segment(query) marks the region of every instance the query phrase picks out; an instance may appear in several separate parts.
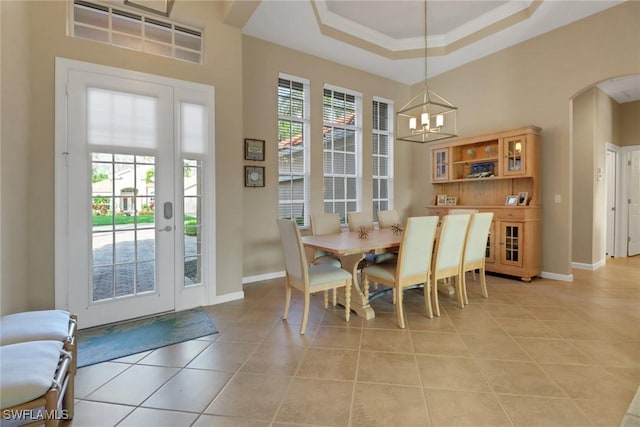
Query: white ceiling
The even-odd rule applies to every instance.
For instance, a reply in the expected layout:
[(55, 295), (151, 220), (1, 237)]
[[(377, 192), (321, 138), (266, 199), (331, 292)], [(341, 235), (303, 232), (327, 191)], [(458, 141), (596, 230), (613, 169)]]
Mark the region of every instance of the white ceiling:
[[(424, 48), (424, 2), (416, 0), (262, 0), (244, 27), (242, 33), (407, 84), (413, 84), (423, 80), (425, 73)], [(432, 77), (493, 53), (619, 4), (625, 0), (585, 0), (577, 1), (543, 0), (429, 0), (427, 12), (428, 45), (429, 51), (427, 66), (428, 77)], [(632, 78), (620, 78), (597, 86), (618, 102), (640, 101), (640, 75)]]

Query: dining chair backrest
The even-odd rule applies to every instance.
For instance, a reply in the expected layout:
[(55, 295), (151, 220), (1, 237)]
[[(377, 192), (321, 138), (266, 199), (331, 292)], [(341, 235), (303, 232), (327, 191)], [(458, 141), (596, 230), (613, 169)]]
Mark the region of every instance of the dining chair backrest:
[(351, 212), (347, 214), (349, 229), (352, 232), (360, 230), (361, 227), (364, 227), (369, 230), (374, 230), (374, 225), (371, 212)]
[(380, 229), (390, 228), (394, 225), (400, 225), (400, 220), (398, 212), (395, 210), (387, 210), (385, 211), (377, 211), (378, 220), (378, 224)]
[(307, 262), (298, 226), (296, 222), (292, 220), (282, 219), (278, 219), (277, 222), (282, 245), (285, 259), (285, 266), (287, 274), (295, 280), (299, 282), (308, 282)]
[(488, 212), (484, 213), (476, 213), (471, 216), (464, 255), (464, 259), (465, 271), (467, 267), (472, 268), (481, 264), (485, 258), (486, 250), (486, 245), (493, 216), (493, 212)]
[(447, 215), (443, 217), (436, 255), (434, 269), (436, 273), (440, 271), (448, 272), (449, 271), (456, 271), (460, 269), (462, 265), (462, 260), (469, 222), (471, 218), (471, 214), (461, 214), (457, 215)]
[(311, 222), (312, 234), (315, 235), (336, 234), (341, 232), (340, 217), (338, 213), (323, 213), (319, 214), (311, 215)]
[(433, 251), (433, 246), (439, 220), (439, 216), (424, 216), (422, 217), (414, 217), (408, 218), (404, 232), (399, 252), (396, 275), (396, 280), (400, 281), (414, 277), (423, 276), (425, 281), (431, 266), (431, 259)]
[(448, 214), (449, 215), (469, 214), (473, 214), (478, 213), (478, 210), (476, 209), (465, 209), (459, 208), (461, 209), (449, 209)]

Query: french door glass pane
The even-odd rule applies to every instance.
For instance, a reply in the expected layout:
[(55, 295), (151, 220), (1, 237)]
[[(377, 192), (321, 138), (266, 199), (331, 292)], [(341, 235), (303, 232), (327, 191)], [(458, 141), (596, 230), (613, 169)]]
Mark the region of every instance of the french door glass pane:
[(191, 160), (185, 159), (183, 169), (184, 196), (183, 200), (184, 232), (184, 285), (189, 286), (201, 283), (202, 279), (202, 176), (203, 161), (198, 160)]
[(92, 173), (92, 198), (91, 202), (92, 222), (92, 300), (98, 301), (156, 291), (155, 264), (155, 158), (151, 156), (139, 156), (104, 153), (91, 153)]

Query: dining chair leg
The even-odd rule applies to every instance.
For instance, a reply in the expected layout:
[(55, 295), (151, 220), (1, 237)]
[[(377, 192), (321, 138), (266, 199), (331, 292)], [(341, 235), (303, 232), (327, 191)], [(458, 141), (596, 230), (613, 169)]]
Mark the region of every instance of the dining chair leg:
[(437, 279), (435, 279), (434, 281), (433, 279), (432, 293), (433, 297), (432, 299), (432, 303), (434, 308), (434, 312), (435, 316), (439, 317), (440, 316), (440, 312), (437, 291), (438, 293)]
[(304, 296), (303, 315), (301, 324), (300, 333), (300, 334), (304, 336), (307, 323), (309, 310), (310, 300), (310, 293), (306, 292), (305, 291)]
[(369, 280), (367, 275), (363, 273), (362, 278), (363, 292), (365, 299), (365, 304), (369, 304)]
[(345, 286), (345, 318), (346, 322), (349, 322), (350, 318), (351, 292), (352, 285), (350, 281), (349, 280)]
[(291, 287), (287, 281), (285, 284), (285, 304), (284, 306), (282, 318), (286, 320), (287, 318), (290, 305), (291, 295)]
[(329, 297), (329, 290), (325, 290), (324, 293), (324, 308), (325, 310), (328, 309)]
[(431, 286), (430, 279), (427, 279), (427, 280), (424, 285), (423, 294), (424, 296), (425, 306), (428, 318), (433, 318), (433, 314), (431, 302)]
[(464, 308), (464, 292), (463, 288), (464, 284), (464, 280), (462, 274), (458, 273), (458, 275), (455, 279), (455, 284), (458, 301), (460, 308)]
[(337, 288), (334, 288), (333, 291), (333, 299), (332, 303), (334, 308), (337, 304)]
[(479, 270), (481, 285), (482, 296), (485, 298), (488, 298), (488, 294), (487, 290), (486, 281), (485, 269), (484, 267)]
[(469, 304), (468, 300), (468, 296), (466, 282), (466, 274), (464, 271), (461, 276), (462, 282), (462, 287), (461, 285), (463, 299), (463, 303), (464, 305), (468, 305)]
[(404, 329), (405, 327), (403, 308), (403, 290), (399, 287), (394, 287), (394, 290), (398, 291), (396, 293), (395, 291), (397, 301), (396, 306), (396, 310), (398, 322), (400, 328)]

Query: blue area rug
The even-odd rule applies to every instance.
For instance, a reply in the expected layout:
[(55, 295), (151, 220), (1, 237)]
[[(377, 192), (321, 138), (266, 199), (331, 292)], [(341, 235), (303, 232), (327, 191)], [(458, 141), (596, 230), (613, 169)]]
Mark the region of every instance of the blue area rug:
[(194, 309), (177, 312), (82, 330), (78, 331), (78, 367), (83, 367), (186, 341), (208, 335), (214, 334), (218, 332), (212, 321), (203, 308), (199, 307)]

